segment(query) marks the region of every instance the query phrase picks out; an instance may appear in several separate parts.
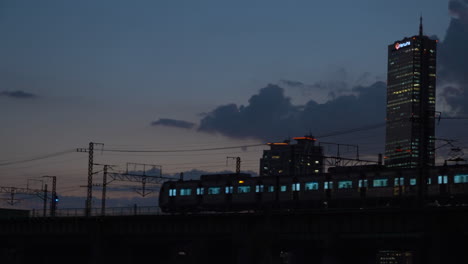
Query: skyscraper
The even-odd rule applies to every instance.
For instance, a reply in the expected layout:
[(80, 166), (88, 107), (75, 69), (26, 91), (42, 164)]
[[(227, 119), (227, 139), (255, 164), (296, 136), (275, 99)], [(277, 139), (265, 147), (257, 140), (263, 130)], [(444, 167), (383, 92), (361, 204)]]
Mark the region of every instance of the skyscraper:
[(302, 137), (294, 137), (293, 139), (297, 141), (297, 144), (291, 144), (289, 140), (278, 143), (268, 143), (270, 150), (263, 150), (263, 156), (260, 160), (260, 176), (271, 176), (288, 175), (292, 177), (297, 176), (314, 175), (318, 175), (323, 172), (323, 163), (324, 159), (322, 147), (315, 145), (316, 139), (312, 136), (306, 136)]
[(437, 40), (433, 40), (423, 34), (422, 17), (420, 21), (419, 35), (405, 38), (388, 46), (387, 100), (385, 162), (386, 167), (397, 167), (414, 168), (423, 165), (433, 166), (435, 162), (434, 150), (435, 146), (435, 116), (436, 62)]

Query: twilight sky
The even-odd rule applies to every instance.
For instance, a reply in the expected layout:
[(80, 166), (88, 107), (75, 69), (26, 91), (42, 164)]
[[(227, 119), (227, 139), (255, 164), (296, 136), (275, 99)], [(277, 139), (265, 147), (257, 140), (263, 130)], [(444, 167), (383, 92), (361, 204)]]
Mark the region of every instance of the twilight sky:
[[(425, 34), (444, 40), (451, 22), (455, 21), (461, 25), (446, 46), (457, 47), (461, 35), (466, 40), (467, 0), (450, 1), (439, 0), (368, 0), (300, 1), (268, 0), (132, 1), (106, 0), (92, 1), (12, 0), (0, 2), (0, 123), (0, 185), (24, 187), (29, 179), (51, 174), (58, 177), (60, 191), (72, 196), (85, 195), (86, 190), (78, 186), (86, 184), (87, 154), (72, 152), (77, 148), (87, 147), (90, 141), (105, 143), (105, 149), (156, 150), (173, 150), (200, 149), (257, 144), (312, 133), (317, 136), (385, 121), (385, 90), (387, 46), (397, 40), (417, 34), (419, 15), (423, 13)], [(226, 156), (240, 156), (243, 161), (241, 169), (258, 172), (258, 161), (265, 146), (214, 151), (145, 153), (96, 153), (96, 162), (119, 165), (115, 170), (122, 170), (127, 162), (162, 165), (163, 172), (172, 173), (194, 169), (215, 171), (235, 168), (234, 160)], [(379, 130), (355, 133), (323, 139), (328, 142), (362, 144), (363, 153), (376, 157), (384, 148), (383, 127)], [(452, 114), (464, 114), (464, 90), (456, 85), (457, 76), (447, 75), (445, 101), (439, 103), (439, 110)], [(69, 154), (28, 162), (20, 162), (70, 149)], [(446, 59), (447, 70), (462, 65)], [(451, 58), (447, 50), (444, 58)]]

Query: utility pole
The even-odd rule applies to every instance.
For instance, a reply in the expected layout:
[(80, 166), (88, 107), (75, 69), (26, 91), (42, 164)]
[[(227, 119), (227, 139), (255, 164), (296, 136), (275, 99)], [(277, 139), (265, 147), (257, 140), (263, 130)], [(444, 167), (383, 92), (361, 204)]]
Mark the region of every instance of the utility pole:
[(94, 143), (90, 141), (88, 151), (89, 155), (88, 172), (87, 190), (86, 209), (86, 216), (89, 217), (91, 213), (92, 201), (92, 189), (93, 163), (94, 147)]
[(52, 182), (51, 199), (50, 212), (50, 216), (55, 216), (57, 205), (57, 198), (56, 187), (56, 183), (57, 181), (56, 176), (44, 176), (42, 177), (52, 178)]
[(44, 218), (46, 216), (47, 206), (47, 184), (43, 185), (45, 186), (44, 189), (44, 199), (43, 210), (43, 214)]
[(88, 218), (91, 214), (92, 200), (92, 195), (93, 175), (93, 162), (94, 156), (93, 158), (94, 152), (94, 146), (97, 145), (101, 145), (103, 148), (104, 144), (102, 143), (98, 143), (90, 142), (89, 144), (89, 148), (87, 149), (83, 148), (79, 148), (78, 147), (77, 152), (88, 152), (89, 155), (88, 170), (87, 193), (86, 206), (85, 210), (85, 214)]
[[(106, 190), (108, 182), (107, 180), (108, 170), (108, 169), (112, 169), (115, 165), (103, 164), (94, 163), (93, 165), (103, 166), (103, 177), (102, 190), (101, 209), (101, 215), (105, 216), (106, 200)], [(96, 184), (93, 186), (102, 186), (97, 184)], [(92, 174), (96, 174), (99, 172), (95, 172)]]
[(58, 199), (57, 201), (56, 184), (56, 176), (53, 176), (52, 179), (53, 179), (52, 192), (51, 215), (53, 217), (55, 216), (57, 205)]
[[(241, 159), (240, 157), (228, 157), (230, 156), (226, 157), (227, 159), (231, 158), (236, 159), (236, 173), (238, 174), (240, 173), (240, 169)], [(227, 161), (226, 162), (227, 164)]]
[(106, 195), (107, 177), (107, 173), (108, 165), (104, 165), (103, 172), (103, 188), (102, 192), (101, 207), (101, 215), (103, 216), (105, 215), (106, 199)]

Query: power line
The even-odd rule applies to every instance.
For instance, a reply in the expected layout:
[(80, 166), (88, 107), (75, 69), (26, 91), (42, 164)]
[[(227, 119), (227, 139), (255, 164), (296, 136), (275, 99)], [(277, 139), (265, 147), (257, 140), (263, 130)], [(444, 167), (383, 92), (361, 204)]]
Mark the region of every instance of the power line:
[[(150, 154), (152, 153), (136, 154), (132, 154), (132, 156), (141, 157), (178, 157), (193, 156), (193, 154), (183, 154), (183, 152), (179, 152), (174, 154), (167, 154), (163, 152), (162, 153)], [(223, 151), (224, 152), (198, 153), (195, 155), (199, 156), (208, 156), (217, 155), (238, 154), (253, 153), (261, 151), (263, 151), (261, 148), (257, 150), (235, 151), (227, 151), (229, 152)], [(129, 155), (124, 152), (112, 152), (114, 153), (109, 153), (105, 155), (116, 157), (127, 157), (124, 155)], [(265, 143), (265, 147), (267, 146)]]
[(382, 127), (386, 125), (386, 123), (376, 123), (378, 124), (374, 124), (357, 128), (346, 130), (337, 131), (317, 136), (317, 138), (322, 138), (346, 134), (363, 131), (370, 130)]
[(181, 152), (188, 152), (207, 151), (222, 150), (229, 149), (246, 148), (251, 147), (264, 146), (267, 144), (264, 143), (260, 144), (245, 145), (237, 146), (224, 147), (212, 148), (208, 148), (192, 149), (188, 149), (168, 150), (134, 150), (114, 149), (105, 149), (102, 151), (111, 152), (128, 152), (132, 153), (136, 152), (151, 153), (160, 153)]
[(21, 160), (8, 162), (0, 163), (0, 166), (4, 166), (16, 164), (29, 162), (39, 160), (46, 159), (67, 154), (74, 152), (74, 150), (66, 150), (64, 151), (58, 152), (41, 156), (36, 157), (28, 159)]

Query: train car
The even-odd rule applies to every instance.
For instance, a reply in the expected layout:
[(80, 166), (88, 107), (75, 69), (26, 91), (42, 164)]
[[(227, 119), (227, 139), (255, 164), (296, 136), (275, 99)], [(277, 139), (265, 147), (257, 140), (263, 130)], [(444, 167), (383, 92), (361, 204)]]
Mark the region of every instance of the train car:
[[(382, 166), (343, 167), (333, 169), (326, 173), (320, 173), (312, 175), (298, 175), (294, 176), (284, 175), (254, 177), (243, 173), (202, 175), (200, 180), (176, 181), (169, 181), (164, 183), (161, 188), (159, 200), (161, 209), (165, 212), (201, 212), (213, 211), (217, 212), (283, 209), (355, 208), (370, 207), (410, 207), (420, 205), (419, 198), (423, 195), (426, 204), (438, 206), (468, 205), (468, 165), (447, 166), (432, 167), (424, 171), (417, 169), (388, 169)], [(419, 184), (422, 178), (425, 184)]]

